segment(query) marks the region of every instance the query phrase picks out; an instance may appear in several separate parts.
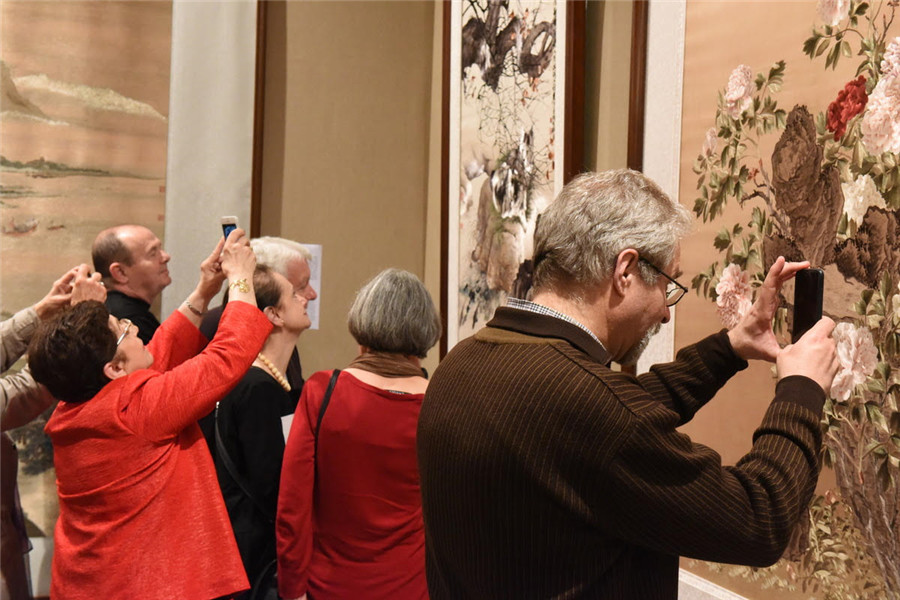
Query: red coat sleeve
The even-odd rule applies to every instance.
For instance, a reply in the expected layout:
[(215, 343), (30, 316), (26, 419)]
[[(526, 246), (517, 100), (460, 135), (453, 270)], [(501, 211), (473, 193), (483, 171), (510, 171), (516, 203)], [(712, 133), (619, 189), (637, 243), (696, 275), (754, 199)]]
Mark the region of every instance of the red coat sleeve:
[(162, 357), (153, 356), (171, 369), (154, 376), (149, 371), (139, 372), (128, 376), (134, 378), (135, 392), (122, 395), (129, 401), (122, 407), (124, 420), (135, 433), (151, 440), (163, 440), (173, 437), (213, 409), (216, 402), (222, 399), (246, 373), (266, 339), (272, 327), (265, 315), (255, 307), (243, 302), (230, 302), (227, 307), (215, 338), (201, 353), (188, 360), (183, 359), (186, 352), (195, 352), (206, 341), (198, 329), (179, 313), (173, 314), (154, 336), (149, 349), (161, 351)]
[(276, 523), (279, 595), (284, 598), (298, 598), (307, 592), (309, 567), (312, 557), (313, 541), (314, 453), (314, 431), (324, 391), (331, 376), (331, 372), (320, 372), (315, 374), (305, 383), (286, 444), (281, 476)]
[(179, 311), (174, 311), (160, 326), (146, 347), (154, 357), (154, 361), (150, 368), (156, 371), (165, 372), (197, 355), (206, 343), (206, 339), (192, 323)]

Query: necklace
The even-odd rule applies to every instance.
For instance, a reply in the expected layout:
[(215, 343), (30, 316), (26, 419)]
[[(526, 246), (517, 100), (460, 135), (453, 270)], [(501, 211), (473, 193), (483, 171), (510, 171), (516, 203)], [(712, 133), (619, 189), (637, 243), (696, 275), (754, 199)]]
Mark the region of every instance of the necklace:
[(271, 374), (286, 391), (290, 392), (291, 388), (288, 382), (284, 376), (274, 365), (270, 360), (261, 353), (259, 353), (258, 358), (265, 366)]

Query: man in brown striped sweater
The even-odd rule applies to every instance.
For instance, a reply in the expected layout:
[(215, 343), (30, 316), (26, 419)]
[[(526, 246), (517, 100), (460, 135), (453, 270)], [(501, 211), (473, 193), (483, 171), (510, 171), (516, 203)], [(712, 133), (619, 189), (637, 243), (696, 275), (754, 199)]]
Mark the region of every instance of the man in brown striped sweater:
[[(825, 397), (837, 369), (831, 319), (824, 318), (795, 345), (780, 349), (771, 327), (780, 286), (808, 263), (787, 263), (780, 257), (771, 267), (750, 311), (733, 330), (718, 333), (680, 351), (673, 363), (655, 366), (639, 378), (609, 369), (608, 362), (633, 363), (658, 325), (670, 319), (669, 308), (687, 291), (674, 280), (680, 275), (680, 242), (692, 221), (689, 213), (638, 172), (623, 170), (582, 175), (570, 182), (542, 216), (535, 233), (533, 299), (502, 306), (484, 329), (458, 344), (439, 365), (428, 388), (419, 421), (418, 448), (426, 537), (428, 586), (431, 598), (581, 598), (649, 600), (677, 598), (678, 555), (722, 562), (764, 566), (777, 561), (814, 489), (820, 468), (820, 418)], [(754, 437), (751, 449), (734, 467), (722, 467), (720, 455), (677, 432), (750, 358), (775, 362), (779, 373), (774, 398)]]

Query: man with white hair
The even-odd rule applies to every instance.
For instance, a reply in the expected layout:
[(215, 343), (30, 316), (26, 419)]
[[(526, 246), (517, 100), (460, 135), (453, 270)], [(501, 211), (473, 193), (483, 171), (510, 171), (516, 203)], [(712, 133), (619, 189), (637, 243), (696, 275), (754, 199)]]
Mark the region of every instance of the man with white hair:
[[(634, 364), (652, 333), (670, 318), (670, 309), (688, 290), (675, 280), (680, 276), (680, 243), (691, 225), (691, 214), (640, 173), (623, 170), (583, 174), (571, 181), (540, 218), (534, 236), (533, 300), (511, 300), (482, 330), (457, 345), (437, 367), (427, 391), (418, 424), (417, 445), (426, 536), (426, 566), (429, 594), (432, 600), (478, 598), (590, 598), (660, 600), (677, 598), (679, 555), (719, 562), (763, 566), (778, 560), (813, 493), (820, 469), (822, 408), (837, 368), (831, 319), (823, 318), (793, 346), (780, 349), (771, 327), (781, 285), (809, 263), (787, 263), (781, 256), (773, 263), (751, 309), (733, 330), (720, 332), (680, 351), (673, 363), (657, 365), (638, 377), (609, 368), (610, 361)], [(693, 441), (675, 429), (689, 420), (750, 358), (776, 362), (779, 377), (774, 398), (753, 440), (752, 449), (734, 467), (723, 467), (719, 454)]]
[[(295, 293), (306, 298), (310, 302), (318, 297), (317, 292), (309, 281), (311, 275), (309, 261), (312, 255), (306, 247), (294, 241), (274, 236), (266, 236), (251, 240), (251, 246), (256, 256), (257, 264), (267, 266), (287, 278), (293, 287)], [(295, 403), (298, 399), (304, 382), (299, 353), (295, 350), (288, 365), (285, 376), (291, 388), (290, 394)], [(207, 312), (202, 321), (200, 330), (209, 339), (213, 338), (224, 308), (220, 306)]]

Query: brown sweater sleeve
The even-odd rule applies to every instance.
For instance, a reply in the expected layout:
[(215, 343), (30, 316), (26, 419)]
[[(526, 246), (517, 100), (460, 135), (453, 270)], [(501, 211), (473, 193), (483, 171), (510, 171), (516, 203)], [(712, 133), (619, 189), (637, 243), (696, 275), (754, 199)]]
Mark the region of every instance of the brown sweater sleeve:
[(629, 425), (630, 434), (613, 460), (606, 485), (614, 487), (616, 493), (609, 500), (604, 526), (610, 529), (609, 534), (660, 552), (722, 562), (762, 566), (774, 563), (783, 553), (798, 515), (810, 500), (821, 468), (819, 457), (822, 441), (819, 424), (825, 394), (816, 383), (804, 377), (791, 377), (778, 383), (775, 397), (754, 436), (752, 448), (735, 466), (723, 467), (720, 456), (710, 448), (695, 443), (674, 429), (671, 414), (659, 404), (646, 403), (635, 411), (634, 422)]

